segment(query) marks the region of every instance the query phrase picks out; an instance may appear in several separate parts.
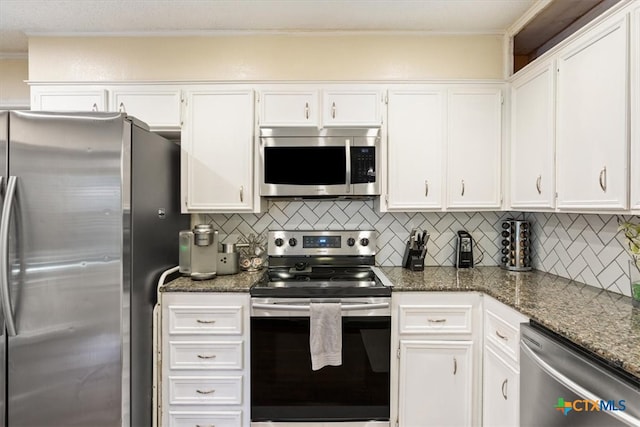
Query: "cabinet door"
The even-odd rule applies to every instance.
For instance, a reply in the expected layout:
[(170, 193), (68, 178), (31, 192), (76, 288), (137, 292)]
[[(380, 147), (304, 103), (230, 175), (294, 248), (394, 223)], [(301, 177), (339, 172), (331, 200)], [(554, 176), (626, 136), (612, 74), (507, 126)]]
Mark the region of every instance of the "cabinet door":
[(519, 425), (519, 372), (504, 360), (489, 346), (485, 346), (483, 366), (483, 426), (488, 427), (496, 427), (500, 426), (511, 427)]
[(631, 70), (631, 163), (631, 208), (640, 214), (640, 2), (632, 12), (631, 47), (632, 63)]
[(511, 92), (512, 111), (511, 120), (511, 134), (510, 203), (512, 208), (553, 208), (555, 200), (555, 153), (554, 149), (555, 103), (555, 67), (553, 62), (547, 63), (516, 78), (513, 82)]
[(187, 94), (187, 120), (184, 131), (182, 157), (183, 191), (187, 211), (214, 212), (232, 212), (251, 211), (253, 207), (253, 104), (253, 92), (249, 90), (223, 90), (219, 91), (195, 91)]
[(501, 208), (501, 142), (502, 94), (500, 88), (452, 89), (448, 96), (448, 143), (447, 208)]
[(37, 87), (32, 90), (32, 110), (51, 111), (106, 111), (107, 90), (99, 89), (65, 88), (56, 88), (52, 90), (37, 88)]
[(389, 92), (388, 113), (388, 186), (387, 209), (404, 211), (411, 210), (442, 209), (444, 127), (445, 123), (444, 119), (446, 94), (443, 90), (433, 89), (434, 90), (395, 91)]
[(471, 341), (418, 341), (400, 340), (399, 406), (398, 415), (399, 427), (456, 426), (472, 426), (472, 349), (473, 345)]
[(317, 91), (309, 90), (311, 91), (262, 91), (260, 98), (260, 111), (259, 124), (264, 127), (307, 126), (317, 127), (319, 124), (319, 104)]
[(116, 88), (111, 91), (110, 104), (110, 110), (115, 111), (124, 112), (137, 118), (148, 124), (152, 130), (178, 130), (181, 126), (181, 91), (177, 89), (158, 87), (128, 87), (126, 88)]
[(323, 126), (380, 126), (382, 121), (381, 116), (381, 103), (382, 101), (380, 92), (375, 90), (341, 91), (337, 91), (325, 90), (323, 98)]
[(559, 209), (590, 209), (601, 208), (622, 210), (627, 208), (629, 174), (628, 167), (627, 102), (628, 81), (627, 62), (627, 21), (624, 17), (605, 22), (572, 43), (560, 53), (558, 61), (558, 94), (557, 159), (558, 165), (557, 186), (558, 196), (557, 205)]

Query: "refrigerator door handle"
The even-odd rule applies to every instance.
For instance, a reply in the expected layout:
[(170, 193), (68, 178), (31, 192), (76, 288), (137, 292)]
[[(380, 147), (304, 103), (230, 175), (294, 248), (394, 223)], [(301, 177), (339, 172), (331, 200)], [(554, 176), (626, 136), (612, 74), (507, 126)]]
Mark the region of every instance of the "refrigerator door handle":
[(17, 180), (16, 176), (9, 176), (7, 184), (0, 222), (0, 296), (2, 308), (5, 316), (5, 322), (8, 336), (16, 336), (16, 327), (9, 294), (8, 247), (9, 233), (10, 216), (13, 206)]

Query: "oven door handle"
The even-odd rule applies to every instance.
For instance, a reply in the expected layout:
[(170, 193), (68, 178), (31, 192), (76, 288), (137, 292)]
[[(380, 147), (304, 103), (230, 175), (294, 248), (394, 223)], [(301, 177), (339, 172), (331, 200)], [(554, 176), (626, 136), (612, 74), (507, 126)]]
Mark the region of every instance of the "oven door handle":
[[(290, 311), (309, 311), (311, 306), (307, 304), (305, 305), (269, 304), (257, 303), (253, 303), (252, 308), (258, 309), (262, 309)], [(389, 308), (389, 303), (374, 303), (368, 304), (358, 304), (342, 305), (341, 308), (343, 311), (380, 309)]]

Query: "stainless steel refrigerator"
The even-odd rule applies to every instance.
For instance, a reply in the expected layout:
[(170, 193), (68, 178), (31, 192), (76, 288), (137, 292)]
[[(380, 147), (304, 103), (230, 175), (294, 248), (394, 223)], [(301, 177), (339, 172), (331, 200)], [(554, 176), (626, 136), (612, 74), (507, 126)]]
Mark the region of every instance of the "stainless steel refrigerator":
[(63, 113), (0, 111), (0, 174), (2, 178), (2, 208), (0, 220), (0, 313), (3, 322), (0, 356), (1, 425), (14, 426), (90, 427), (130, 425), (136, 427), (150, 426), (152, 417), (152, 312), (156, 294), (156, 281), (162, 271), (178, 263), (178, 231), (188, 228), (189, 218), (179, 213), (179, 146), (147, 130), (133, 119), (117, 113)]

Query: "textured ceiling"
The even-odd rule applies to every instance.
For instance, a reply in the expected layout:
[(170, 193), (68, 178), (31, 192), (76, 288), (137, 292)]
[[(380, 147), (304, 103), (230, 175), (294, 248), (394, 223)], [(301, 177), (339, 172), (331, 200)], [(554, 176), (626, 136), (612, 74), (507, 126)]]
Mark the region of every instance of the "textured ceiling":
[(462, 33), (502, 33), (539, 0), (0, 0), (0, 53), (27, 52), (27, 34), (66, 35), (78, 33), (89, 35), (129, 34), (134, 35), (191, 34), (237, 31), (408, 31)]

